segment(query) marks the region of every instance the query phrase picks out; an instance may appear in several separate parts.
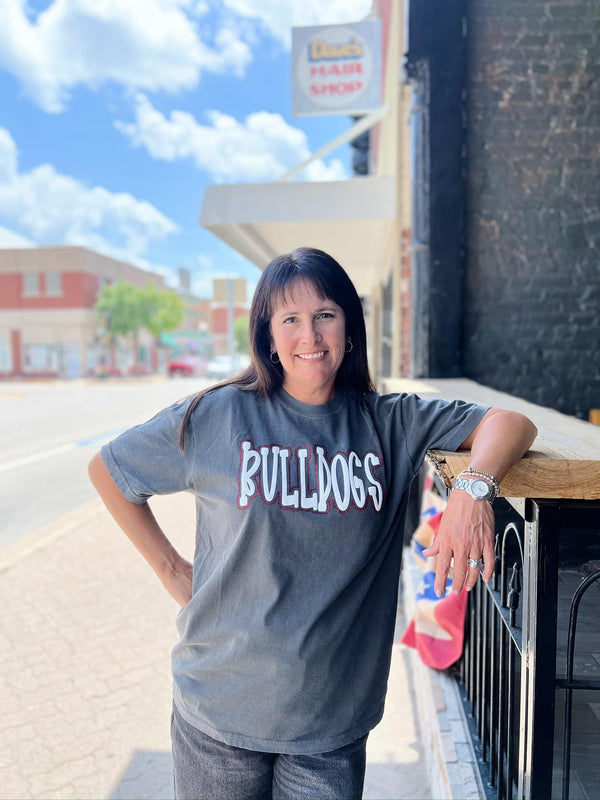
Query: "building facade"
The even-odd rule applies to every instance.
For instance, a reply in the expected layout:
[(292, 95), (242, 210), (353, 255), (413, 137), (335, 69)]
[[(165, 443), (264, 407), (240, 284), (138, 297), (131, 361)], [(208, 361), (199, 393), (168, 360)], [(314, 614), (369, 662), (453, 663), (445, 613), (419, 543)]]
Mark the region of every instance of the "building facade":
[(149, 335), (142, 331), (139, 340), (139, 352), (135, 355), (130, 344), (113, 340), (102, 327), (102, 322), (93, 308), (101, 285), (113, 283), (119, 278), (140, 287), (151, 282), (164, 289), (164, 279), (160, 276), (81, 247), (64, 246), (0, 250), (0, 378), (21, 377), (57, 377), (74, 378), (102, 372), (108, 374), (128, 374), (136, 363), (148, 371), (155, 371), (160, 360), (157, 345)]
[(588, 419), (589, 410), (600, 406), (600, 9), (597, 3), (581, 0), (556, 2), (547, 7), (541, 2), (518, 3), (488, 0), (483, 4), (471, 2), (468, 8), (467, 141), (465, 302), (464, 307), (464, 373), (471, 378), (539, 404)]
[(413, 90), (411, 175), (414, 221), (412, 260), (413, 372), (418, 377), (467, 377), (494, 388), (584, 419), (600, 404), (600, 270), (597, 251), (600, 238), (600, 195), (598, 191), (600, 103), (600, 51), (598, 47), (598, 5), (588, 0), (558, 0), (552, 3), (499, 0), (445, 2), (441, 0), (407, 1), (408, 31), (406, 69)]

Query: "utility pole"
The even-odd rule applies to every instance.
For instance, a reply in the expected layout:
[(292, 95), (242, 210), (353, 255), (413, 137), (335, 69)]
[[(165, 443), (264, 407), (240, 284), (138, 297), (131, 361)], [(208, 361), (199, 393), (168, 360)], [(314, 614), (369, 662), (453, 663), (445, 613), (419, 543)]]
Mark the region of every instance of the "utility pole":
[(228, 276), (227, 281), (227, 321), (228, 343), (228, 351), (231, 361), (232, 367), (235, 363), (235, 352), (234, 329), (234, 278)]

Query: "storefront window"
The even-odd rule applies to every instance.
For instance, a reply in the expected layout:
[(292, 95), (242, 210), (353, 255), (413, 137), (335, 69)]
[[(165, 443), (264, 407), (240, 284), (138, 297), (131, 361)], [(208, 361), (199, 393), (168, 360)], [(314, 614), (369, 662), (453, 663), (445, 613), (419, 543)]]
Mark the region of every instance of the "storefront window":
[(23, 351), (24, 359), (24, 370), (27, 372), (57, 372), (59, 367), (59, 362), (57, 348), (55, 345), (36, 345), (30, 344), (25, 346)]

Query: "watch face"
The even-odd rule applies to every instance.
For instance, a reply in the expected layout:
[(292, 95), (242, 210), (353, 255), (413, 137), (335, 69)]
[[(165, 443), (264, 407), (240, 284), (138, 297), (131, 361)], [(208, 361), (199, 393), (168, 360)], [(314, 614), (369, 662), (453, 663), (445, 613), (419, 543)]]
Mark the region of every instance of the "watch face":
[(476, 480), (472, 482), (471, 488), (474, 496), (478, 498), (485, 498), (489, 493), (490, 489), (488, 485), (485, 481), (481, 480)]

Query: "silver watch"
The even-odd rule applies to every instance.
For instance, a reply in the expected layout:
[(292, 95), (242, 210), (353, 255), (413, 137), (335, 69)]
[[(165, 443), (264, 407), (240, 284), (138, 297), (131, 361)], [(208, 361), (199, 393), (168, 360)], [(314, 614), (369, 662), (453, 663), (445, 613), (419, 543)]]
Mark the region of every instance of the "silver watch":
[(496, 496), (495, 488), (482, 479), (477, 477), (458, 477), (454, 483), (453, 490), (459, 489), (467, 492), (474, 500), (487, 500), (492, 504)]

